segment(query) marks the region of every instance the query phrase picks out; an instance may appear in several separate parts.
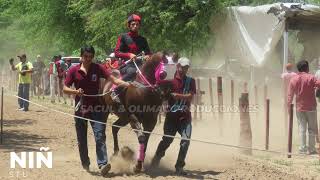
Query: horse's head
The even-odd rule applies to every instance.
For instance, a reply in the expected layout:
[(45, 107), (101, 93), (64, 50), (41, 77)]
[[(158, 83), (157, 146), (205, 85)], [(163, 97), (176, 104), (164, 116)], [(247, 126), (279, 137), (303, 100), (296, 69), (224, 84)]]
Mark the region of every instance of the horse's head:
[(163, 58), (165, 57), (163, 53), (159, 52), (157, 52), (151, 56), (150, 60), (146, 61), (142, 68), (142, 73), (151, 84), (155, 84), (166, 77), (166, 74), (164, 70)]

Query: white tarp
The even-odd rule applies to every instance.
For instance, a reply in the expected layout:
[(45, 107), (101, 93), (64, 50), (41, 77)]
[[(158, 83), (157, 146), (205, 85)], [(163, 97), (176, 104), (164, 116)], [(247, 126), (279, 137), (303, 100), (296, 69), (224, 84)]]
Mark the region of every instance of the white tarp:
[[(272, 4), (253, 7), (245, 6), (228, 8), (228, 12), (224, 23), (218, 27), (214, 27), (216, 36), (215, 56), (221, 59), (237, 59), (248, 64), (259, 65), (265, 64), (267, 60), (280, 62), (283, 57), (277, 56), (277, 61), (273, 55), (273, 54), (278, 43), (285, 29), (285, 20), (286, 18), (294, 15), (311, 16), (316, 13), (320, 13), (319, 7), (311, 5), (302, 5), (290, 3), (283, 3), (285, 4), (275, 3), (277, 4)], [(278, 17), (271, 13), (267, 14), (271, 7), (278, 10)], [(297, 7), (302, 9), (292, 9), (292, 5), (300, 5)]]

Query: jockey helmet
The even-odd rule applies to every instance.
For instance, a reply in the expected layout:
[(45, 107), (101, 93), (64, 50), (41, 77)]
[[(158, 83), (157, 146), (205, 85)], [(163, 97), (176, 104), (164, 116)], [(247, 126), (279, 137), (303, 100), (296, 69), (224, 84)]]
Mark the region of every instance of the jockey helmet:
[(127, 22), (129, 26), (130, 22), (135, 21), (139, 21), (137, 22), (141, 23), (141, 17), (139, 15), (133, 14), (129, 16)]

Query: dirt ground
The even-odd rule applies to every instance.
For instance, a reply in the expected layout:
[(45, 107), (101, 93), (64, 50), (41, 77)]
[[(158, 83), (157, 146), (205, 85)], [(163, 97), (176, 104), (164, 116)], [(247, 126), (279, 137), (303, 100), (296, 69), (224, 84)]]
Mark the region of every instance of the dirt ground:
[[(88, 138), (89, 144), (89, 156), (91, 159), (90, 173), (82, 170), (78, 153), (74, 123), (72, 117), (45, 109), (34, 105), (30, 105), (30, 112), (22, 112), (17, 110), (17, 101), (15, 97), (6, 95), (4, 99), (4, 144), (0, 146), (0, 179), (45, 179), (49, 180), (54, 179), (105, 179), (99, 173), (95, 160), (95, 146), (91, 128), (89, 128)], [(174, 166), (178, 151), (179, 145), (179, 141), (176, 139), (167, 152), (166, 156), (161, 162), (161, 166), (157, 169), (148, 169), (149, 162), (156, 149), (161, 137), (152, 134), (149, 143), (145, 165), (143, 173), (137, 174), (132, 173), (132, 169), (133, 163), (127, 162), (118, 157), (111, 157), (113, 148), (111, 130), (110, 125), (107, 130), (107, 139), (108, 155), (111, 160), (112, 169), (108, 177), (115, 179), (320, 179), (320, 166), (319, 161), (316, 156), (296, 157), (289, 160), (283, 155), (270, 154), (254, 152), (254, 156), (248, 156), (240, 155), (238, 150), (226, 147), (204, 144), (196, 142), (191, 142), (186, 162), (187, 162), (186, 169), (190, 175), (183, 177), (179, 177), (174, 174)], [(49, 147), (53, 155), (53, 168), (44, 167), (40, 169), (24, 169), (18, 168), (14, 169), (10, 169), (10, 152), (38, 152), (40, 147)], [(237, 135), (238, 131), (232, 131), (224, 132), (224, 139), (218, 135), (217, 127), (214, 119), (210, 119), (208, 115), (204, 114), (202, 118), (208, 120), (194, 121), (193, 126), (193, 138), (216, 142), (220, 142), (228, 144), (237, 144)], [(120, 146), (127, 145), (135, 150), (137, 147), (137, 141), (133, 132), (123, 128), (120, 132)], [(73, 110), (70, 106), (59, 104), (52, 104), (47, 100), (39, 100), (33, 97), (32, 101), (39, 103), (47, 107), (72, 114)], [(163, 123), (159, 123), (153, 132), (162, 133), (162, 129)], [(235, 120), (226, 122), (225, 126), (231, 126)], [(112, 115), (108, 120), (108, 124), (116, 119)], [(262, 144), (259, 141), (256, 145)]]

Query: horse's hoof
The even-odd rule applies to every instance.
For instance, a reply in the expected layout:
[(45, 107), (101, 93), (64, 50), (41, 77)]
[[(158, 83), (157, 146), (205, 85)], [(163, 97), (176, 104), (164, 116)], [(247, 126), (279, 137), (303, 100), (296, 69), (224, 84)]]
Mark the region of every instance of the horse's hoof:
[(135, 160), (134, 159), (134, 151), (130, 148), (128, 146), (124, 146), (126, 147), (121, 148), (121, 156), (124, 160), (129, 161)]
[(142, 166), (143, 162), (142, 161), (138, 161), (134, 168), (134, 173), (141, 173), (142, 171)]

